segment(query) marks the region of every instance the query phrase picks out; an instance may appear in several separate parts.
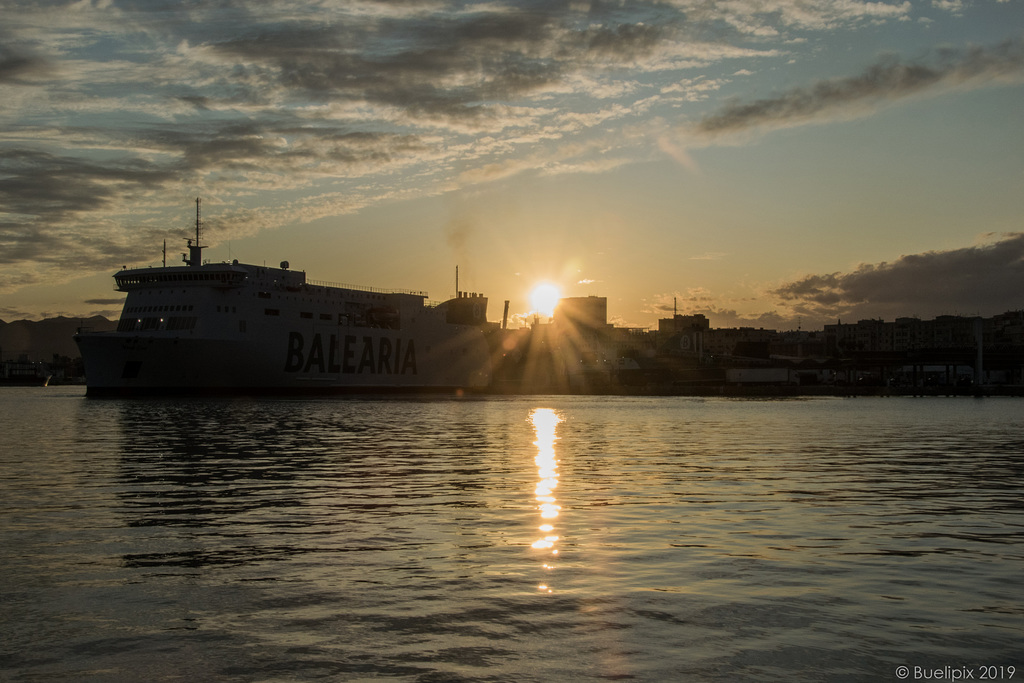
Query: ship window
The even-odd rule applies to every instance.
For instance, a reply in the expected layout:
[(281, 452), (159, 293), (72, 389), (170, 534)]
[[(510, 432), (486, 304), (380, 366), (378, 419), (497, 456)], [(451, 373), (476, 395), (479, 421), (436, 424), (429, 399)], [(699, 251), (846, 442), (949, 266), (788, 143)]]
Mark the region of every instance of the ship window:
[(269, 309), (265, 309), (265, 315), (272, 316), (276, 316), (280, 315), (280, 313), (279, 309), (271, 309), (267, 308)]
[(314, 317), (313, 316), (312, 312), (300, 312), (300, 317), (306, 319), (311, 319)]
[(329, 321), (333, 320), (332, 319), (332, 315), (328, 313), (321, 313), (319, 317), (320, 317), (320, 320)]
[(243, 321), (239, 321), (239, 331), (243, 333), (247, 332), (246, 327), (246, 321), (242, 320)]
[(189, 330), (195, 328), (197, 321), (197, 316), (176, 316), (168, 318), (167, 327), (168, 330)]

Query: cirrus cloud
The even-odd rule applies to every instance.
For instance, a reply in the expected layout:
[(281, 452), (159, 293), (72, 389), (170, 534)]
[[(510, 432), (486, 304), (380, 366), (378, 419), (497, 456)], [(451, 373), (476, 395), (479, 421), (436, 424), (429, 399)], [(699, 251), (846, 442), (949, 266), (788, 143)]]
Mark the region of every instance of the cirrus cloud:
[(813, 121), (823, 121), (860, 116), (885, 103), (928, 92), (937, 92), (956, 87), (976, 87), (996, 79), (1024, 82), (1024, 46), (1020, 40), (1013, 39), (991, 47), (973, 47), (963, 50), (948, 48), (937, 50), (933, 63), (921, 62), (904, 63), (895, 55), (886, 56), (859, 75), (820, 81), (810, 86), (793, 88), (777, 96), (748, 102), (732, 102), (700, 120), (692, 130), (694, 138), (708, 140), (758, 129), (774, 129), (790, 127)]

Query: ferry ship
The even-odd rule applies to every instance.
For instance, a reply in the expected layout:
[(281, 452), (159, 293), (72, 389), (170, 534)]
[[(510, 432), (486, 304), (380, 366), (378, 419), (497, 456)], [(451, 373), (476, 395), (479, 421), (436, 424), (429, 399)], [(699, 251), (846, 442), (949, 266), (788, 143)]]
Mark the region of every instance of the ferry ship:
[(181, 393), (310, 393), (402, 391), (452, 391), (487, 387), (491, 380), (490, 353), (485, 333), (487, 297), (456, 291), (456, 297), (441, 303), (430, 303), (425, 292), (355, 287), (307, 280), (305, 272), (292, 270), (286, 261), (276, 268), (238, 263), (203, 263), (199, 203), (197, 199), (196, 238), (189, 239), (183, 265), (147, 268), (125, 268), (114, 275), (117, 290), (128, 294), (115, 332), (79, 332), (75, 335), (84, 363), (88, 395), (115, 395)]

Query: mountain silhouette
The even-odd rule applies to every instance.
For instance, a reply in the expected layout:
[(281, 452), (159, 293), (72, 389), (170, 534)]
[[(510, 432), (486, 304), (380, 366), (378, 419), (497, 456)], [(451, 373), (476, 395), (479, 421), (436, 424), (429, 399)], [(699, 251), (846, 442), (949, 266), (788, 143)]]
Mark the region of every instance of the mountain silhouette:
[(21, 320), (10, 322), (0, 321), (0, 360), (16, 360), (25, 355), (29, 361), (51, 361), (54, 355), (76, 358), (81, 355), (72, 337), (80, 327), (90, 328), (98, 331), (114, 330), (118, 323), (101, 316), (95, 316), (88, 318), (75, 318), (59, 317), (37, 321)]

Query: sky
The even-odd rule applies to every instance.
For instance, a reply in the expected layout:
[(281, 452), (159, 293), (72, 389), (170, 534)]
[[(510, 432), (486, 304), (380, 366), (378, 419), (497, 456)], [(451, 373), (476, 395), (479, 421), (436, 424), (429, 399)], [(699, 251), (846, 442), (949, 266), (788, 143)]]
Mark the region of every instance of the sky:
[(178, 264), (195, 222), (195, 198), (201, 196), (206, 259), (274, 265), (285, 259), (312, 280), (428, 291), (434, 301), (454, 295), (457, 265), (460, 289), (489, 295), (491, 321), (509, 299), (514, 325), (528, 319), (531, 289), (545, 281), (567, 296), (607, 296), (610, 323), (648, 328), (674, 312), (707, 315), (713, 327), (819, 328), (839, 320), (993, 314), (1024, 308), (1024, 0), (701, 0), (492, 2), (283, 0), (245, 1), (85, 0), (66, 2), (0, 0), (0, 320), (119, 315), (122, 299), (110, 276), (123, 266), (160, 265), (166, 239), (169, 264)]

